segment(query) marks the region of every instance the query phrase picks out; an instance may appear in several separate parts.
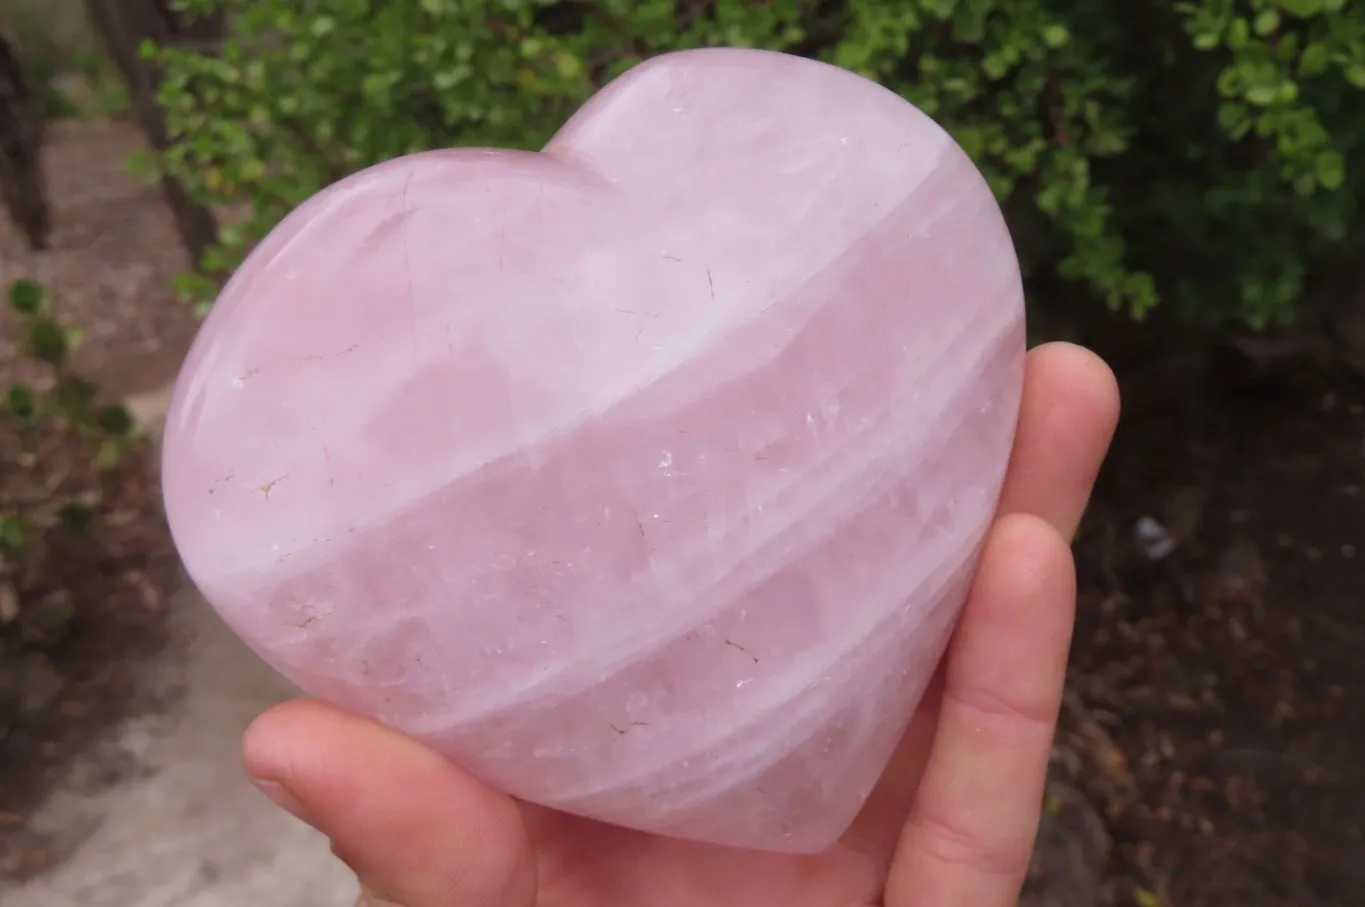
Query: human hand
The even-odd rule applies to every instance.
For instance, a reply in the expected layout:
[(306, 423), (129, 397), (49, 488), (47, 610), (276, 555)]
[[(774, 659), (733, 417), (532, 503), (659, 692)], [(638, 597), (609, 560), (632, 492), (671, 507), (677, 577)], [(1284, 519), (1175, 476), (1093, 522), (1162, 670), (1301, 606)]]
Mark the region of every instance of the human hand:
[(263, 715), (248, 730), (243, 743), (245, 767), (269, 797), (331, 838), (334, 852), (358, 874), (369, 907), (1014, 907), (1027, 869), (1041, 810), (1051, 742), (1062, 691), (1075, 607), (1075, 580), (1070, 545), (1118, 418), (1118, 387), (1107, 367), (1090, 353), (1067, 344), (1050, 344), (1030, 352), (1018, 433), (1001, 500), (966, 607), (941, 668), (884, 776), (856, 823), (832, 850), (816, 856), (777, 855), (733, 850), (648, 836), (520, 803), (480, 784), (441, 756), (395, 732), (312, 700), (284, 704)]

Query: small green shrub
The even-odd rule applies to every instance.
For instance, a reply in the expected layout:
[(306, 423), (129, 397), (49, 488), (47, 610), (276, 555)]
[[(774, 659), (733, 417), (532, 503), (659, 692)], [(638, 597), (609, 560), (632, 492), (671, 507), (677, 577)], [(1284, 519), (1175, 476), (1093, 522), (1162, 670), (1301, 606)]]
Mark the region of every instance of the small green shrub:
[(1365, 138), (1365, 7), (1340, 0), (1164, 0), (1132, 4), (1099, 0), (437, 0), (182, 0), (188, 11), (227, 10), (232, 28), (221, 53), (152, 49), (166, 76), (161, 95), (176, 142), (165, 163), (205, 201), (251, 200), (250, 218), (225, 232), (205, 271), (232, 267), (247, 246), (297, 203), (347, 172), (408, 152), (455, 143), (537, 148), (592, 90), (646, 56), (681, 48), (722, 44), (756, 46), (818, 57), (878, 79), (945, 124), (982, 167), (1011, 219), (1027, 271), (1057, 273), (1139, 318), (1162, 299), (1188, 317), (1261, 326), (1291, 320), (1307, 274), (1349, 253), (1348, 236), (1359, 218)]
[(18, 625), (22, 635), (45, 641), (58, 635), (70, 616), (63, 590), (51, 582), (49, 549), (55, 533), (84, 533), (96, 528), (102, 473), (115, 466), (134, 433), (133, 421), (125, 407), (101, 402), (96, 386), (73, 371), (68, 358), (80, 335), (51, 316), (49, 297), (39, 284), (23, 278), (9, 286), (8, 302), (19, 323), (25, 353), (49, 373), (41, 388), (24, 383), (11, 385), (0, 400), (0, 595), (0, 643), (11, 644), (16, 640), (10, 629)]
[(85, 117), (117, 116), (128, 110), (128, 98), (117, 73), (88, 26), (79, 0), (0, 0), (0, 30), (6, 33), (17, 47), (28, 85), (44, 118), (48, 120)]

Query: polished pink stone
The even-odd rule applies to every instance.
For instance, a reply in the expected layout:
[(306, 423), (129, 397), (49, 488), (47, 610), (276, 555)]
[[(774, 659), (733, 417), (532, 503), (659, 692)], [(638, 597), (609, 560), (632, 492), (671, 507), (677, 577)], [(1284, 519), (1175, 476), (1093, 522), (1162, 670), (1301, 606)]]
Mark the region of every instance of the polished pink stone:
[(194, 346), (179, 382), (165, 438), (164, 485), (173, 533), (191, 576), (233, 629), (266, 660), (311, 693), (415, 735), (489, 783), (523, 799), (625, 826), (708, 842), (789, 852), (819, 851), (844, 831), (867, 797), (924, 690), (958, 614), (999, 492), (1017, 417), (1025, 342), (1020, 274), (1002, 214), (975, 166), (936, 124), (898, 96), (850, 73), (816, 62), (758, 51), (715, 49), (670, 54), (640, 65), (589, 102), (541, 153), (449, 149), (393, 160), (343, 180), (302, 205), (264, 241), (226, 287)]

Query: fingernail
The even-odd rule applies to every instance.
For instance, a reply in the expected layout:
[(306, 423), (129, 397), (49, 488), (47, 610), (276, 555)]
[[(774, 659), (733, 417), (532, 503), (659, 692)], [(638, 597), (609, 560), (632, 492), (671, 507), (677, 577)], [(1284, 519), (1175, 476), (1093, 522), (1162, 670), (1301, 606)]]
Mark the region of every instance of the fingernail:
[(264, 795), (280, 808), (296, 818), (308, 824), (313, 824), (303, 806), (291, 792), (280, 783), (271, 779), (257, 778), (252, 777), (252, 782)]

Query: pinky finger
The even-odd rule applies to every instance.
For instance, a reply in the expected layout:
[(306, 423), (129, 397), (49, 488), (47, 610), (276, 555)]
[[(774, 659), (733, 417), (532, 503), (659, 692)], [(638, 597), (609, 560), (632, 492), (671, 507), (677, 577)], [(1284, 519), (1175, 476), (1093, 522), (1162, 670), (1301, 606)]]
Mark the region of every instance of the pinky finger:
[(1028, 866), (1040, 813), (1053, 733), (1062, 694), (1074, 610), (1075, 582), (1070, 547), (1053, 526), (1036, 516), (1016, 515), (999, 519), (985, 548), (977, 578), (948, 654), (942, 709), (931, 753), (902, 836), (887, 887), (886, 907), (1015, 907)]

